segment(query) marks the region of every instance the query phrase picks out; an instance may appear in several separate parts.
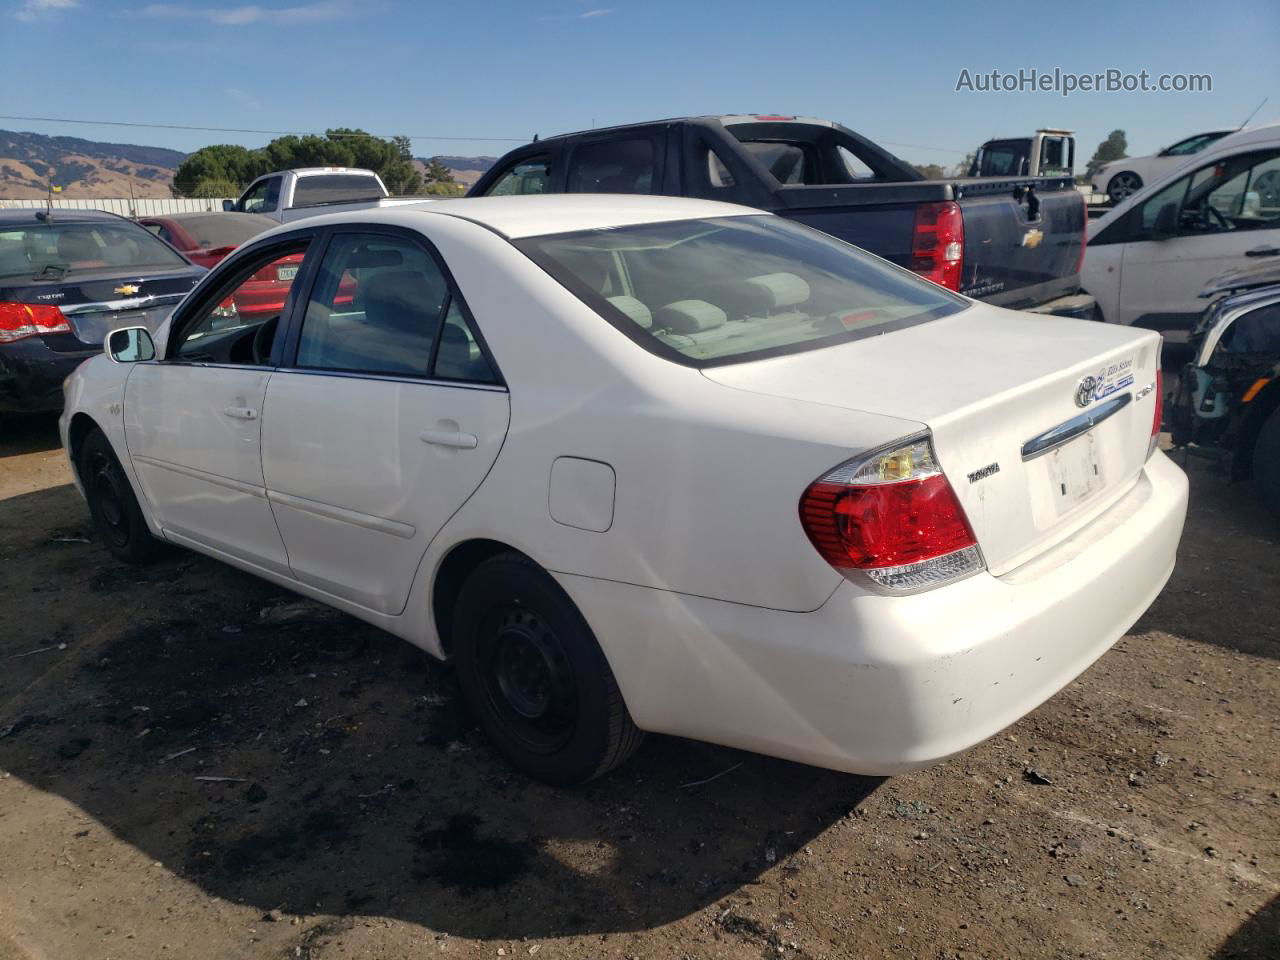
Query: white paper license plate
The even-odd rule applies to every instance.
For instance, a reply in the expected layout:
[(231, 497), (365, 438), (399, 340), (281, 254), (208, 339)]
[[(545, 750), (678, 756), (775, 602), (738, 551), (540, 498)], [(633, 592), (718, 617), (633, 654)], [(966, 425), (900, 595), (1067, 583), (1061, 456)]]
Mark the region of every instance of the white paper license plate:
[(277, 267), (277, 276), (279, 281), (291, 281), (295, 279), (299, 268), (295, 265)]
[(1052, 493), (1058, 514), (1062, 515), (1089, 498), (1104, 487), (1105, 481), (1097, 450), (1096, 436), (1091, 432), (1054, 451), (1048, 456), (1050, 477), (1054, 487)]

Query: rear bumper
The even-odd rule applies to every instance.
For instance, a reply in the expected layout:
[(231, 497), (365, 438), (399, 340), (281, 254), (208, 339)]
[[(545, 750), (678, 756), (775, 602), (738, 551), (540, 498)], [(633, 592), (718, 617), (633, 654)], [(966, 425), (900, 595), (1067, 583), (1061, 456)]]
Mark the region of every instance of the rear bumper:
[(1159, 593), (1171, 573), (1186, 511), (1187, 478), (1163, 453), (1156, 453), (1132, 488), (1088, 527), (1036, 560), (1001, 578), (985, 574), (917, 596), (889, 597), (865, 593), (846, 582), (816, 612), (786, 613), (568, 575), (557, 577), (597, 632), (636, 723), (645, 729), (710, 741), (825, 767), (864, 774), (895, 774), (938, 762), (981, 742), (1034, 709), (1078, 676), (1128, 630)]
[(61, 353), (50, 350), (37, 336), (0, 346), (0, 413), (39, 413), (60, 411), (63, 406), (62, 384), (66, 377), (87, 359), (97, 354), (97, 350), (72, 353)]

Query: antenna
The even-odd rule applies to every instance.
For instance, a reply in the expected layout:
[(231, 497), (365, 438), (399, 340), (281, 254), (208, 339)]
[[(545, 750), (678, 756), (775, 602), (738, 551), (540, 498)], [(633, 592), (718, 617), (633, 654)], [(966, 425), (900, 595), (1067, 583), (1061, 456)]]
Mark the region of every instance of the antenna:
[(1262, 101), (1258, 105), (1248, 116), (1241, 125), (1241, 128), (1245, 128), (1248, 124), (1269, 99), (1268, 97), (1264, 97)]

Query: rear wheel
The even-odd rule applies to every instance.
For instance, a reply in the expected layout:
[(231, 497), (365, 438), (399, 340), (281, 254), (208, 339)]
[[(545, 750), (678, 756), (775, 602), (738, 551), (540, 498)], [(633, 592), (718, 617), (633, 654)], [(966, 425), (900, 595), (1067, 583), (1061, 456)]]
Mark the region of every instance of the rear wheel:
[(144, 563), (158, 556), (163, 550), (162, 544), (152, 536), (125, 473), (104, 433), (95, 427), (84, 439), (77, 460), (77, 467), (92, 517), (100, 539), (117, 558), (129, 563)]
[(602, 775), (628, 759), (644, 738), (627, 711), (616, 681), (598, 644), (580, 613), (556, 582), (527, 558), (513, 553), (494, 556), (476, 568), (461, 588), (453, 620), (453, 645), (462, 691), (479, 725), (513, 765), (533, 778), (556, 785), (578, 784)]
[(1135, 173), (1128, 171), (1124, 171), (1113, 176), (1107, 185), (1107, 195), (1113, 204), (1118, 204), (1132, 194), (1138, 191), (1144, 185), (1141, 177)]
[(1252, 465), (1253, 476), (1263, 500), (1272, 513), (1280, 518), (1280, 409), (1273, 411), (1261, 429), (1255, 444)]

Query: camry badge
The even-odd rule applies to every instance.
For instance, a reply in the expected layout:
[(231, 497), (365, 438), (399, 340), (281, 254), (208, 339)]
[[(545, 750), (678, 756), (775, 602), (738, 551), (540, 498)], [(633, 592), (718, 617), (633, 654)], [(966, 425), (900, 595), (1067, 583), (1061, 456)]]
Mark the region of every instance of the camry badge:
[(123, 296), (131, 296), (140, 292), (141, 286), (134, 284), (124, 283), (114, 289), (114, 293)]

